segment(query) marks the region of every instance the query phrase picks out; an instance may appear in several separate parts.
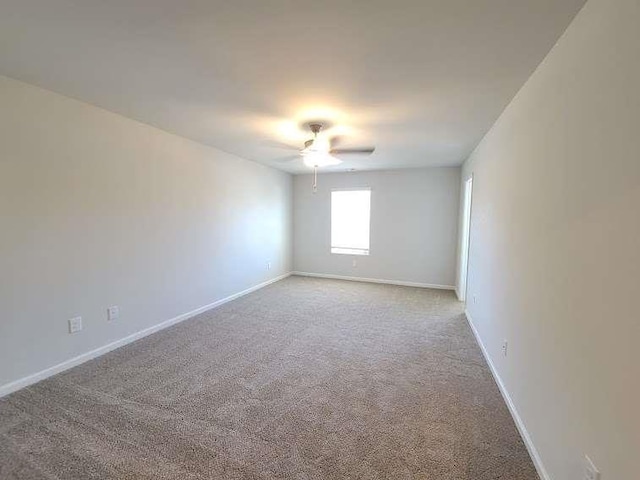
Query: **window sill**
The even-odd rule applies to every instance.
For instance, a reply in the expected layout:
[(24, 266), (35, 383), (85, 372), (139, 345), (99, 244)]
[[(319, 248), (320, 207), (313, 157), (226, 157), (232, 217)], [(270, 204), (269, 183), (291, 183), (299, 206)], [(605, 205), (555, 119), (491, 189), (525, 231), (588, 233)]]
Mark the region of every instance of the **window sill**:
[(346, 248), (342, 248), (332, 247), (331, 249), (331, 253), (333, 254), (346, 255), (351, 255), (368, 256), (369, 254), (369, 250), (359, 249)]

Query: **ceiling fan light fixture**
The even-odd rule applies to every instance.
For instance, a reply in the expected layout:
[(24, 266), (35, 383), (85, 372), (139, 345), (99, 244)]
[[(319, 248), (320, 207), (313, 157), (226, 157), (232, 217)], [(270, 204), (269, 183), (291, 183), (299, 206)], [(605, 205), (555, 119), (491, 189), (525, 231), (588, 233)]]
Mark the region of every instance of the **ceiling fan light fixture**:
[(306, 153), (303, 150), (303, 161), (305, 165), (311, 168), (318, 167), (323, 167), (337, 165), (343, 162), (327, 153), (315, 151), (310, 151)]
[(305, 142), (305, 148), (301, 152), (302, 155), (319, 154), (328, 155), (331, 148), (330, 142), (325, 138), (316, 136), (314, 139)]

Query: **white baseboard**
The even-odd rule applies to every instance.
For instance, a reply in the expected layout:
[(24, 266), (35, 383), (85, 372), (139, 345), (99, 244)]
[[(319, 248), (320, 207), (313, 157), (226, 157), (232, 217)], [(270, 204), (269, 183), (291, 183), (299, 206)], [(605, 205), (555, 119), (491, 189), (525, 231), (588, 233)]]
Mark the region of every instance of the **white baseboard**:
[(320, 278), (336, 279), (341, 280), (364, 282), (382, 284), (414, 287), (436, 289), (451, 290), (455, 290), (455, 286), (412, 282), (400, 281), (396, 280), (378, 279), (337, 275), (294, 271), (292, 275)]
[(103, 346), (67, 360), (63, 362), (36, 373), (1, 386), (0, 387), (0, 398), (28, 386), (69, 369), (154, 333), (191, 318), (199, 314), (217, 307), (288, 277), (293, 273), (288, 273), (249, 288), (240, 292), (214, 302), (142, 330)]
[(548, 473), (525, 425), (517, 410), (513, 401), (487, 351), (468, 311), (469, 310), (465, 310), (465, 316), (488, 365), (511, 414), (519, 432), (531, 457), (538, 474), (541, 480), (553, 480)]

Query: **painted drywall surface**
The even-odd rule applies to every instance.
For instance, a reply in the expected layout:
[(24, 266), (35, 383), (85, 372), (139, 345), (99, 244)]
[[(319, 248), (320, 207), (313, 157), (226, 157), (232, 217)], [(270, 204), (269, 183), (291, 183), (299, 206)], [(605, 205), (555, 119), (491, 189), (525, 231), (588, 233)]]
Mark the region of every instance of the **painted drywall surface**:
[[(640, 75), (640, 3), (636, 0), (590, 0), (463, 167), (462, 180), (474, 173), (468, 309), (552, 480), (580, 479), (583, 455), (588, 453), (602, 473), (602, 480), (629, 480), (638, 478), (640, 470), (640, 363), (638, 356), (640, 325), (637, 300), (640, 282)], [(501, 356), (503, 338), (509, 341), (508, 358)]]
[[(403, 170), (319, 174), (317, 194), (312, 192), (312, 175), (299, 175), (294, 178), (294, 267), (296, 271), (452, 286), (455, 280), (457, 221), (460, 168), (423, 168)], [(330, 235), (331, 189), (369, 186), (372, 190), (371, 203), (370, 256), (339, 255), (330, 253)], [(351, 264), (354, 259), (358, 262), (356, 268)]]
[[(0, 76), (0, 272), (0, 385), (5, 384), (285, 273), (291, 270), (292, 176), (216, 150), (86, 104)], [(83, 316), (84, 331), (71, 335), (67, 331), (67, 318)], [(120, 306), (120, 319), (108, 323), (105, 315), (109, 305)]]

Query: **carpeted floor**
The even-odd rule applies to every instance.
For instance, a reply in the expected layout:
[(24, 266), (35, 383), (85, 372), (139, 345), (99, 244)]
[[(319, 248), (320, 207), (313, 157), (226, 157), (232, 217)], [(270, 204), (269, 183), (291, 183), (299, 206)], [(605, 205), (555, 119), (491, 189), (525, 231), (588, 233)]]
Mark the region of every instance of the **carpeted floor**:
[(538, 480), (535, 470), (453, 293), (444, 291), (296, 277), (291, 277), (0, 400), (0, 479), (420, 479), (435, 480)]

